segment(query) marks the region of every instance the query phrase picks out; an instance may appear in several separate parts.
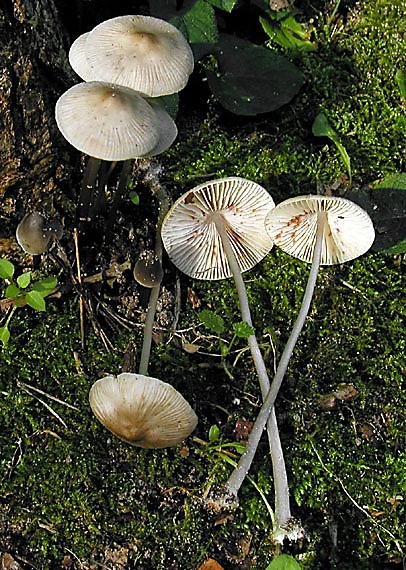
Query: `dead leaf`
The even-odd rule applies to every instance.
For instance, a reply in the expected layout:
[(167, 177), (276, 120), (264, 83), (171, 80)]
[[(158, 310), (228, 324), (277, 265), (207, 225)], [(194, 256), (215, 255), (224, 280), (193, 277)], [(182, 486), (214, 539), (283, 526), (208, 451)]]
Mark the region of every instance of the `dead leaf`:
[(21, 567), (10, 554), (6, 553), (0, 557), (0, 570), (21, 570)]
[(193, 309), (198, 309), (201, 305), (201, 301), (195, 292), (189, 287), (188, 286), (187, 293), (187, 301), (191, 304)]
[(247, 441), (250, 433), (254, 424), (250, 421), (242, 419), (238, 419), (236, 423), (234, 431), (237, 441)]
[(184, 351), (190, 354), (192, 354), (197, 353), (201, 346), (193, 343), (182, 343), (182, 347)]

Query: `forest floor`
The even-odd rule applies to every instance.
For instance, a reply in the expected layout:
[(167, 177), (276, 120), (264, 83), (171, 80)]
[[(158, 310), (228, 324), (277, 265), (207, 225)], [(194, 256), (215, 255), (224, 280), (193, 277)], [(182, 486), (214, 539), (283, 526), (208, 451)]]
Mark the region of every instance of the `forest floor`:
[[(11, 339), (0, 355), (0, 549), (4, 568), (11, 568), (12, 559), (23, 568), (196, 570), (210, 557), (226, 569), (265, 569), (279, 550), (272, 542), (272, 525), (267, 503), (273, 504), (271, 465), (264, 437), (250, 473), (255, 485), (246, 480), (241, 492), (239, 509), (222, 517), (205, 509), (203, 496), (226, 480), (232, 468), (221, 453), (223, 444), (243, 440), (261, 404), (253, 365), (241, 338), (227, 358), (228, 376), (219, 356), (219, 341), (199, 324), (199, 311), (207, 308), (223, 317), (225, 325), (224, 341), (231, 341), (233, 324), (240, 321), (233, 280), (210, 283), (195, 281), (177, 273), (167, 258), (149, 374), (173, 384), (195, 409), (200, 421), (193, 435), (176, 448), (157, 450), (136, 449), (117, 440), (96, 421), (88, 405), (88, 390), (97, 377), (120, 373), (129, 341), (140, 347), (147, 295), (133, 280), (131, 268), (139, 251), (153, 243), (156, 205), (145, 183), (137, 188), (139, 205), (126, 198), (125, 215), (117, 217), (117, 231), (108, 249), (89, 252), (82, 262), (90, 274), (115, 262), (123, 268), (113, 280), (96, 284), (93, 292), (99, 335), (87, 318), (84, 349), (81, 344), (78, 294), (63, 286), (69, 278), (48, 255), (41, 260), (40, 275), (58, 275), (62, 296), (47, 301), (47, 312), (39, 314), (27, 306), (17, 310), (10, 325)], [(294, 516), (302, 522), (307, 535), (298, 543), (283, 545), (283, 552), (293, 555), (306, 570), (402, 569), (405, 530), (402, 515), (404, 459), (401, 444), (404, 434), (404, 402), (400, 389), (406, 371), (405, 354), (402, 255), (375, 250), (352, 263), (321, 269), (311, 312), (296, 349), (276, 407), (289, 478)], [(198, 64), (191, 83), (180, 96), (177, 143), (159, 159), (163, 169), (159, 177), (173, 199), (203, 181), (226, 176), (242, 176), (265, 186), (277, 203), (290, 196), (315, 193), (323, 187), (370, 206), (375, 183), (401, 171), (404, 108), (395, 75), (402, 64), (402, 2), (368, 0), (341, 4), (335, 18), (317, 3), (298, 3), (300, 20), (309, 24), (317, 51), (296, 54), (294, 60), (305, 76), (305, 83), (294, 101), (277, 111), (255, 117), (237, 117), (219, 107), (203, 80), (208, 62)], [(271, 371), (282, 351), (301, 301), (310, 267), (275, 249), (245, 277), (256, 331)], [(319, 111), (324, 111), (351, 158), (352, 184), (334, 143), (312, 135), (312, 122)], [(10, 237), (9, 257), (20, 270), (32, 266), (32, 259), (19, 254)], [(214, 424), (219, 428), (218, 440), (208, 445), (209, 431)], [(128, 320), (119, 322), (105, 316), (109, 310)], [(99, 336), (101, 327), (112, 345), (109, 350)], [(69, 251), (73, 239), (65, 236), (61, 241)], [(346, 395), (341, 399), (334, 396), (340, 384)], [(14, 219), (9, 202), (3, 216)], [(180, 304), (175, 335), (171, 329)], [(265, 41), (258, 22), (258, 43)], [(388, 229), (381, 223), (381, 241)]]

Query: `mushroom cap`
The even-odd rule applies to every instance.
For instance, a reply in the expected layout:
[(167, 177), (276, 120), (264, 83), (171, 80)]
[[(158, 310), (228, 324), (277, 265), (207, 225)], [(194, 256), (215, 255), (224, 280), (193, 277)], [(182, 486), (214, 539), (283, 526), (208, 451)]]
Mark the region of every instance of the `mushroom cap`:
[(215, 180), (202, 184), (187, 192), (177, 200), (165, 218), (162, 227), (162, 238), (164, 246), (172, 262), (184, 273), (194, 278), (209, 280), (217, 280), (227, 278), (232, 275), (224, 250), (221, 238), (214, 223), (213, 214), (221, 213), (230, 242), (242, 272), (249, 270), (271, 250), (273, 244), (265, 229), (265, 217), (274, 206), (273, 200), (266, 190), (254, 182), (238, 177), (229, 177), (223, 179)]
[(69, 62), (71, 66), (75, 72), (79, 77), (85, 81), (92, 81), (92, 69), (89, 64), (86, 57), (86, 43), (89, 33), (90, 32), (86, 32), (78, 37), (73, 43), (70, 48), (68, 56)]
[(196, 414), (188, 403), (178, 391), (170, 385), (158, 379), (138, 374), (122, 373), (116, 377), (108, 376), (98, 380), (93, 385), (89, 394), (89, 400), (92, 411), (100, 422), (117, 437), (135, 446), (146, 448), (162, 448), (176, 445), (189, 436), (196, 426), (198, 420)]
[(266, 217), (266, 228), (270, 237), (276, 245), (291, 255), (309, 263), (312, 263), (317, 227), (317, 212), (322, 211), (326, 212), (326, 224), (321, 255), (321, 265), (331, 265), (345, 262), (354, 259), (367, 251), (371, 246), (375, 237), (375, 232), (370, 216), (359, 206), (346, 198), (326, 196), (310, 195), (291, 198), (277, 205)]
[(34, 255), (39, 255), (49, 250), (52, 232), (47, 231), (44, 226), (45, 222), (45, 218), (38, 212), (28, 212), (19, 223), (16, 230), (16, 239), (21, 248), (27, 253)]
[(87, 82), (74, 85), (57, 100), (55, 113), (58, 128), (69, 143), (77, 149), (93, 157), (108, 161), (120, 161), (143, 156), (153, 149), (159, 141), (159, 131), (156, 113), (145, 99), (132, 89), (102, 82)]
[(163, 270), (161, 262), (153, 250), (146, 250), (140, 253), (139, 258), (134, 267), (133, 275), (135, 280), (140, 284), (145, 287), (151, 288), (156, 286), (163, 280)]
[(170, 94), (177, 92), (184, 88), (193, 69), (194, 61), (192, 50), (181, 32), (171, 24), (163, 20), (147, 16), (133, 15), (115, 17), (103, 22), (94, 28), (88, 35), (85, 48), (87, 61), (92, 71), (92, 79), (109, 82), (129, 87), (152, 97)]
[(161, 154), (171, 146), (177, 137), (178, 131), (177, 127), (174, 121), (167, 111), (161, 107), (162, 106), (155, 101), (149, 99), (148, 102), (155, 111), (158, 125), (158, 130), (159, 138), (158, 142), (152, 150), (148, 152), (145, 156), (150, 157)]

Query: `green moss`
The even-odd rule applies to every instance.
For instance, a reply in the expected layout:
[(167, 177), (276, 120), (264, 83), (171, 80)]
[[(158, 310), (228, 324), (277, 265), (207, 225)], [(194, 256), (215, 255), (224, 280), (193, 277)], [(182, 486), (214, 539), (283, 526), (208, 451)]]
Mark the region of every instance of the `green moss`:
[[(63, 303), (43, 315), (33, 315), (30, 309), (20, 309), (12, 323), (12, 341), (0, 360), (0, 526), (1, 546), (46, 570), (60, 566), (63, 556), (72, 551), (87, 565), (93, 559), (103, 563), (108, 549), (128, 548), (129, 568), (193, 570), (206, 556), (213, 556), (228, 569), (239, 567), (244, 544), (250, 543), (251, 568), (264, 569), (272, 558), (271, 523), (266, 507), (255, 489), (247, 482), (241, 491), (241, 507), (232, 518), (214, 526), (214, 516), (203, 509), (200, 499), (208, 487), (225, 481), (231, 467), (191, 439), (181, 453), (179, 448), (158, 452), (132, 449), (116, 440), (98, 424), (89, 411), (87, 396), (90, 385), (101, 373), (120, 370), (123, 351), (130, 336), (139, 341), (140, 333), (124, 333), (113, 338), (117, 351), (108, 354), (99, 340), (90, 330), (85, 351), (81, 351), (77, 303)], [(305, 522), (308, 541), (288, 548), (308, 569), (339, 568), (379, 568), (380, 561), (397, 556), (402, 533), (400, 494), (403, 459), (399, 448), (403, 430), (400, 385), (404, 375), (403, 284), (398, 259), (373, 255), (341, 267), (322, 269), (311, 312), (289, 369), (277, 407), (293, 499), (294, 514)], [(346, 171), (331, 142), (311, 136), (312, 119), (323, 108), (350, 154), (356, 187), (400, 169), (403, 126), (400, 99), (394, 77), (401, 61), (401, 2), (368, 0), (331, 25), (308, 4), (314, 23), (318, 51), (298, 57), (296, 62), (305, 72), (306, 84), (292, 104), (270, 115), (253, 119), (235, 118), (222, 111), (211, 97), (204, 108), (191, 105), (181, 117), (179, 142), (163, 157), (167, 185), (175, 197), (199, 182), (225, 175), (238, 175), (258, 181), (271, 191), (277, 202), (291, 195), (314, 192), (319, 184), (332, 184)], [(206, 440), (209, 426), (216, 423), (226, 441), (234, 441), (236, 419), (253, 419), (259, 407), (258, 385), (246, 351), (232, 369), (233, 357), (226, 358), (234, 379), (227, 377), (219, 359), (216, 339), (194, 339), (191, 331), (184, 339), (203, 343), (206, 354), (186, 354), (178, 338), (154, 347), (150, 373), (174, 384), (198, 410), (200, 421), (196, 435)], [(273, 251), (258, 267), (245, 276), (256, 330), (272, 365), (273, 349), (266, 334), (270, 334), (278, 359), (299, 308), (309, 268), (279, 251)], [(222, 315), (228, 328), (240, 319), (233, 285), (230, 280), (211, 284), (183, 281), (194, 288), (203, 305)], [(264, 440), (251, 473), (272, 504), (271, 468)], [(329, 411), (320, 408), (319, 399), (344, 383), (353, 384), (359, 395)], [(67, 427), (63, 426), (39, 400), (16, 384), (18, 379), (78, 407), (73, 410), (37, 394), (60, 415)], [(180, 329), (198, 323), (196, 310), (188, 303), (182, 307)], [(332, 544), (333, 529), (337, 529), (337, 544)]]

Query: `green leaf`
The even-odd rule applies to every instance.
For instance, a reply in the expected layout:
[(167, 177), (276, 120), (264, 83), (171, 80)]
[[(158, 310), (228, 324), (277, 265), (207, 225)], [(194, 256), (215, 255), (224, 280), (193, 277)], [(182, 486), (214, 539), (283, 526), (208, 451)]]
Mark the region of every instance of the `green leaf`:
[(234, 37), (223, 35), (215, 55), (218, 61), (218, 71), (207, 71), (209, 85), (214, 95), (224, 108), (236, 114), (250, 116), (275, 110), (289, 102), (299, 91), (303, 83), (303, 76), (297, 68), (284, 57), (271, 50)]
[(21, 292), (20, 288), (14, 284), (12, 282), (5, 290), (5, 297), (8, 299), (15, 299)]
[(133, 191), (132, 190), (129, 194), (129, 197), (131, 201), (134, 205), (139, 205), (140, 201), (140, 198), (137, 192)]
[(212, 425), (209, 430), (208, 438), (210, 442), (214, 442), (219, 440), (220, 434), (220, 430), (217, 425)]
[(240, 338), (247, 338), (255, 334), (255, 329), (246, 322), (242, 321), (244, 322), (234, 323), (233, 325), (234, 333)]
[(199, 313), (199, 318), (206, 328), (213, 332), (217, 334), (221, 334), (225, 330), (224, 321), (222, 317), (213, 312), (209, 310), (205, 309)]
[(406, 190), (406, 173), (396, 173), (389, 175), (383, 179), (378, 181), (373, 184), (373, 188), (379, 188), (403, 190)]
[(310, 52), (316, 50), (316, 45), (309, 40), (309, 32), (291, 15), (289, 15), (277, 21), (271, 21), (263, 17), (259, 18), (262, 27), (271, 40), (292, 51)]
[(396, 71), (395, 77), (400, 93), (402, 99), (406, 99), (406, 72), (400, 69)]
[(218, 8), (224, 11), (231, 13), (233, 9), (237, 2), (237, 0), (208, 0), (209, 3)]
[(178, 93), (174, 93), (174, 94), (157, 97), (153, 98), (153, 101), (161, 105), (174, 120), (176, 119), (178, 111), (179, 105), (179, 97)]
[(190, 44), (207, 43), (215, 43), (218, 39), (218, 31), (214, 9), (209, 3), (204, 0), (198, 0), (190, 5), (190, 1), (184, 9), (177, 15), (170, 19), (170, 23), (176, 26), (183, 34)]
[(3, 344), (3, 346), (6, 346), (8, 344), (10, 337), (10, 333), (8, 328), (5, 324), (5, 326), (0, 327), (0, 340)]
[(299, 570), (302, 568), (297, 561), (292, 557), (286, 554), (282, 554), (273, 559), (272, 561), (266, 569), (267, 570)]
[(22, 274), (16, 279), (18, 286), (22, 288), (23, 289), (27, 287), (30, 284), (31, 280), (31, 275), (32, 275), (30, 271), (29, 271)]
[(347, 170), (348, 175), (351, 182), (352, 176), (351, 169), (350, 158), (347, 152), (335, 130), (331, 126), (326, 116), (322, 111), (316, 117), (313, 123), (312, 127), (312, 131), (315, 136), (326, 137), (333, 141), (337, 148), (341, 156), (343, 162)]
[(38, 292), (42, 297), (46, 297), (56, 288), (57, 284), (57, 278), (53, 276), (49, 276), (35, 283), (32, 288), (32, 291)]
[(12, 279), (15, 269), (14, 265), (9, 261), (5, 259), (0, 259), (0, 278), (7, 279)]
[(28, 292), (25, 296), (26, 301), (29, 306), (38, 311), (44, 312), (46, 309), (46, 305), (42, 294), (37, 291), (33, 290), (33, 291)]

